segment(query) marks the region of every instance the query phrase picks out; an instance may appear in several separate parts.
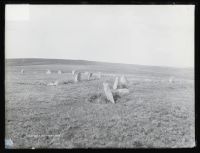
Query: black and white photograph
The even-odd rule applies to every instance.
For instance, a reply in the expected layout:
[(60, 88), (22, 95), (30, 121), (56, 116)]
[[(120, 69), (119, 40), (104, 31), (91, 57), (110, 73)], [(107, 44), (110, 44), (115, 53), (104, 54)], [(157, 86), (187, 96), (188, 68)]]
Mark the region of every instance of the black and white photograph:
[(194, 35), (195, 5), (191, 4), (179, 5), (180, 4), (158, 5), (73, 5), (61, 4), (57, 5), (39, 4), (5, 4), (5, 11), (5, 141), (5, 149), (40, 149), (107, 148), (190, 148), (196, 147), (195, 135), (194, 64)]

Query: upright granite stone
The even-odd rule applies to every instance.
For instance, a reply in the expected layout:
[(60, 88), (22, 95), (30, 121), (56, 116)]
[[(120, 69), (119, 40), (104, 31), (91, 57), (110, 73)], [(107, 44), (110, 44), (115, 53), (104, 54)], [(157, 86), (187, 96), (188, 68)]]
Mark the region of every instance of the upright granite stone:
[(121, 88), (127, 88), (128, 86), (128, 82), (125, 76), (123, 74), (120, 79), (120, 84)]
[(88, 76), (87, 78), (89, 81), (92, 76), (92, 73), (88, 73)]
[(116, 77), (115, 80), (113, 87), (113, 89), (117, 89), (119, 86), (119, 77)]
[(108, 83), (103, 83), (104, 90), (107, 100), (112, 101), (110, 102), (115, 103), (113, 96), (113, 95), (109, 86)]
[(79, 82), (81, 79), (81, 74), (82, 73), (78, 72), (74, 74), (74, 82)]
[(23, 69), (19, 72), (22, 74), (24, 74), (24, 69)]
[(72, 75), (75, 75), (76, 70), (72, 70)]

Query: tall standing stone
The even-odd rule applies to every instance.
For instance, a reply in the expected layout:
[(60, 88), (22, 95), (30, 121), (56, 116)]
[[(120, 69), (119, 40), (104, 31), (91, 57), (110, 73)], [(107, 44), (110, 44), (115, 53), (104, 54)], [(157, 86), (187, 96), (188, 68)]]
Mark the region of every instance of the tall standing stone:
[(78, 72), (74, 74), (75, 76), (74, 75), (74, 80), (75, 82), (79, 82), (81, 79), (81, 74), (82, 73)]
[(113, 89), (117, 89), (119, 86), (119, 77), (116, 77), (115, 80), (113, 87)]
[(115, 103), (113, 96), (113, 95), (109, 86), (108, 83), (103, 83), (105, 95), (106, 95), (107, 100), (112, 101), (110, 102)]
[(24, 74), (24, 69), (22, 69), (21, 72), (21, 74)]
[(76, 71), (74, 70), (72, 70), (72, 75), (74, 75)]
[(120, 86), (123, 88), (127, 88), (128, 84), (128, 82), (125, 76), (123, 76), (125, 75), (121, 76), (120, 81)]
[(92, 76), (92, 73), (88, 73), (88, 76), (87, 78), (89, 81)]

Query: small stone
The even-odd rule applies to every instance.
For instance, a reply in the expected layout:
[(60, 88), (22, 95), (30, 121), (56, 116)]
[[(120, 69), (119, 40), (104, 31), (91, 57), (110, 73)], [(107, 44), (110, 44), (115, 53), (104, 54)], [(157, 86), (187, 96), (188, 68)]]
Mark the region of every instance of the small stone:
[(128, 94), (129, 93), (129, 89), (117, 89), (117, 92), (120, 94)]
[(46, 74), (51, 74), (51, 71), (49, 70), (47, 70)]
[(62, 71), (60, 70), (58, 70), (58, 74), (62, 74)]

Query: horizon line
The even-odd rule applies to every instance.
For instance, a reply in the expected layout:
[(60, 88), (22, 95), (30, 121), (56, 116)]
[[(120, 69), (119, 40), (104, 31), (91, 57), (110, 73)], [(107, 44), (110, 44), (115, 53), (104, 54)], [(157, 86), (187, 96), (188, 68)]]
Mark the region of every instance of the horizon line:
[(148, 65), (142, 64), (124, 63), (113, 62), (101, 61), (86, 60), (84, 59), (70, 59), (54, 58), (41, 58), (43, 57), (39, 58), (36, 58), (32, 57), (34, 58), (27, 57), (25, 58), (18, 57), (14, 58), (4, 58), (9, 60), (10, 59), (39, 59), (54, 60), (66, 60), (81, 61), (95, 62), (104, 63), (113, 64), (117, 64), (132, 65), (149, 66), (158, 67), (173, 68), (178, 68), (182, 69), (187, 68), (185, 69), (190, 68), (188, 69), (195, 68), (191, 66), (183, 67), (172, 66), (160, 65)]

